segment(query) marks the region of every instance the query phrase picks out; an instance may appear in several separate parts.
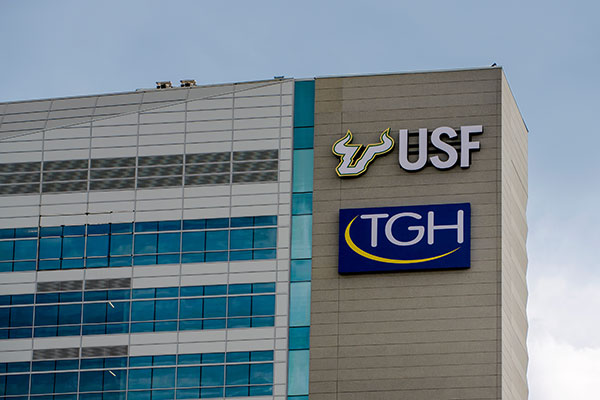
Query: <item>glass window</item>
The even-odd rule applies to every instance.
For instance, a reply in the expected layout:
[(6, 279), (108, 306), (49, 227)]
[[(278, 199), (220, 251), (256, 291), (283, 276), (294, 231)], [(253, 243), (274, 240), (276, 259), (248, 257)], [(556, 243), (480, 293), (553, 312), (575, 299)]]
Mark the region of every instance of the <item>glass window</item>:
[(180, 251), (180, 237), (181, 237), (180, 233), (161, 233), (158, 237), (158, 253), (171, 253)]
[(253, 219), (253, 217), (237, 217), (231, 219), (231, 227), (249, 227), (253, 225), (254, 224)]
[(215, 298), (208, 298), (204, 299), (204, 318), (216, 318), (225, 316), (226, 304), (226, 298), (222, 297), (217, 297)]
[(255, 351), (251, 352), (251, 361), (272, 361), (273, 359), (273, 353), (272, 349), (267, 351)]
[(249, 382), (249, 364), (243, 365), (228, 365), (226, 371), (226, 385), (247, 385)]
[(273, 364), (269, 363), (263, 364), (254, 364), (250, 365), (250, 384), (273, 384)]
[(170, 388), (175, 386), (175, 368), (154, 368), (152, 375), (152, 388)]
[(248, 362), (250, 361), (250, 352), (230, 352), (226, 354), (226, 359), (227, 363)]
[(292, 234), (291, 257), (294, 259), (308, 259), (312, 257), (312, 215), (304, 215), (302, 216), (292, 216)]
[(107, 322), (125, 322), (129, 321), (129, 308), (130, 302), (109, 302), (109, 307), (107, 307), (107, 319), (106, 317)]
[(28, 394), (29, 390), (29, 375), (7, 375), (6, 378), (6, 390), (5, 395), (24, 395)]
[(300, 81), (295, 83), (294, 104), (294, 125), (299, 127), (314, 126), (314, 114), (315, 92), (315, 83), (314, 79), (309, 81)]
[(252, 285), (252, 292), (255, 293), (274, 293), (275, 291), (275, 287), (276, 287), (274, 282), (269, 282), (271, 283), (256, 283)]
[(130, 360), (130, 366), (132, 367), (147, 366), (151, 366), (153, 360), (152, 356), (139, 356), (135, 357), (130, 357), (129, 362)]
[(232, 297), (228, 298), (228, 316), (232, 317), (239, 316), (251, 316), (251, 296), (241, 296), (239, 297)]
[(26, 307), (15, 307), (11, 308), (10, 315), (10, 327), (32, 326), (33, 318), (33, 306), (28, 306)]
[(132, 297), (141, 299), (144, 298), (153, 298), (157, 295), (154, 293), (156, 293), (154, 288), (145, 288), (143, 289), (133, 289), (132, 293)]
[(126, 390), (126, 382), (127, 370), (112, 370), (110, 371), (104, 371), (104, 377), (103, 391), (114, 390)]
[(95, 358), (91, 359), (82, 359), (81, 362), (81, 369), (88, 369), (103, 368), (104, 360), (103, 358)]
[(218, 366), (205, 366), (201, 368), (201, 386), (222, 386), (224, 383), (224, 368), (223, 364)]
[(35, 324), (36, 326), (51, 325), (56, 325), (58, 320), (58, 305), (53, 305), (51, 306), (40, 306), (36, 307)]
[(309, 192), (310, 193), (294, 193), (292, 196), (292, 215), (297, 215), (312, 214), (312, 208), (313, 194)]
[(87, 225), (88, 235), (103, 234), (108, 234), (109, 232), (109, 224), (101, 224), (97, 225)]
[(163, 355), (161, 356), (153, 356), (153, 360), (152, 364), (156, 366), (157, 365), (162, 365), (160, 366), (169, 365), (175, 365), (176, 363), (176, 356), (174, 355)]
[(131, 320), (134, 321), (139, 321), (154, 320), (154, 309), (155, 301), (136, 301), (132, 303), (132, 307)]
[(79, 360), (57, 360), (56, 363), (56, 370), (77, 370), (79, 365)]
[(183, 232), (183, 238), (182, 249), (184, 252), (197, 251), (205, 251), (205, 232)]
[(15, 241), (14, 248), (14, 260), (23, 260), (36, 259), (37, 251), (37, 240), (19, 240)]
[(260, 296), (252, 296), (252, 315), (275, 315), (275, 295), (262, 295)]
[(289, 330), (289, 348), (293, 350), (302, 349), (308, 349), (309, 345), (310, 327), (291, 327)]
[(157, 300), (155, 306), (155, 320), (162, 320), (177, 319), (178, 307), (178, 300), (174, 299), (172, 300)]
[(67, 237), (63, 238), (62, 247), (62, 256), (67, 258), (72, 257), (84, 257), (85, 242), (85, 238), (81, 236), (82, 237)]
[(207, 229), (220, 228), (225, 228), (229, 227), (229, 218), (213, 218), (215, 219), (210, 219), (206, 220), (206, 227)]
[(254, 229), (254, 248), (272, 248), (276, 247), (277, 235), (277, 228), (263, 228), (261, 229)]
[(186, 230), (192, 230), (205, 229), (206, 227), (206, 223), (204, 219), (200, 219), (196, 220), (184, 220), (183, 223), (183, 229)]
[(60, 226), (56, 227), (41, 227), (40, 230), (40, 236), (43, 237), (58, 236), (62, 236), (62, 228), (63, 227)]
[(309, 149), (313, 148), (314, 144), (314, 127), (303, 127), (301, 128), (294, 128), (293, 149)]
[(227, 293), (227, 286), (225, 285), (208, 285), (210, 286), (205, 286), (205, 295), (208, 296), (214, 295), (225, 294)]
[(218, 230), (216, 231), (210, 231), (206, 232), (206, 250), (226, 250), (228, 247), (228, 230)]
[(229, 290), (229, 294), (244, 294), (251, 293), (252, 291), (252, 285), (250, 284), (230, 284), (228, 290)]
[(158, 227), (159, 231), (181, 230), (181, 221), (179, 220), (173, 220), (169, 221), (159, 221), (158, 223)]
[(69, 372), (67, 373), (57, 373), (55, 377), (55, 393), (61, 393), (76, 392), (78, 384), (78, 372)]
[(288, 395), (300, 395), (308, 393), (309, 375), (308, 377), (309, 365), (309, 350), (290, 350), (289, 354), (288, 386)]
[(311, 272), (312, 264), (310, 259), (302, 259), (298, 260), (291, 260), (291, 274), (290, 278), (292, 282), (303, 281), (311, 281)]
[(11, 229), (13, 228), (9, 229), (0, 229), (0, 239), (14, 238), (15, 236), (15, 229)]
[(156, 288), (156, 297), (159, 298), (178, 297), (179, 289), (178, 287), (167, 287), (165, 288)]
[(132, 234), (123, 234), (121, 235), (112, 235), (110, 243), (110, 256), (121, 255), (130, 255), (132, 252)]
[[(103, 379), (104, 371), (85, 371), (81, 373), (81, 380), (79, 389), (81, 392), (96, 391), (102, 391), (103, 383)], [(82, 362), (82, 369), (83, 367), (83, 360)], [(99, 367), (102, 368), (102, 366)]]
[(64, 230), (63, 235), (66, 236), (80, 236), (85, 235), (85, 225), (78, 225), (74, 226), (64, 226)]
[(131, 223), (118, 223), (114, 224), (115, 223), (111, 224), (111, 233), (131, 233), (133, 230), (133, 224)]
[(158, 223), (156, 222), (136, 222), (135, 225), (135, 232), (156, 232), (158, 229)]
[(37, 237), (38, 235), (38, 231), (37, 227), (35, 228), (31, 227), (33, 228), (19, 228), (15, 229), (15, 236), (16, 238), (20, 238)]
[(203, 299), (199, 298), (194, 298), (190, 299), (181, 299), (180, 319), (185, 319), (202, 318), (203, 312)]
[[(59, 325), (80, 324), (81, 322), (81, 312), (82, 308), (80, 304), (72, 304), (68, 305), (59, 305), (58, 323)], [(38, 314), (36, 308), (36, 316)]]
[(254, 218), (254, 225), (257, 226), (266, 226), (277, 225), (277, 216), (257, 216), (255, 217)]
[(289, 316), (290, 326), (310, 326), (310, 300), (311, 282), (294, 282), (290, 284), (290, 304), (294, 305), (290, 309), (290, 318)]
[(238, 229), (230, 231), (230, 238), (231, 242), (230, 249), (251, 249), (253, 244), (253, 229)]
[(88, 257), (102, 256), (105, 257), (108, 255), (108, 235), (104, 235), (100, 236), (88, 236), (87, 241), (87, 247), (86, 251)]
[(292, 188), (293, 192), (308, 192), (312, 191), (313, 185), (313, 150), (311, 149), (293, 150), (293, 169)]
[(202, 354), (202, 362), (203, 364), (207, 364), (224, 363), (225, 361), (225, 353), (204, 353), (206, 354)]
[(128, 386), (129, 389), (150, 389), (152, 381), (152, 371), (151, 367), (146, 369), (129, 369)]
[(34, 361), (32, 364), (32, 371), (51, 371), (55, 370), (55, 361)]
[[(32, 374), (31, 391), (32, 394), (54, 393), (54, 373), (45, 373), (43, 374)], [(27, 389), (25, 389), (25, 393), (27, 393)]]
[(146, 234), (142, 235), (135, 235), (135, 254), (151, 254), (157, 252), (157, 234)]
[(83, 323), (102, 323), (106, 322), (106, 303), (92, 303), (90, 304), (84, 304), (83, 319)]
[(182, 286), (181, 289), (181, 295), (182, 297), (201, 296), (204, 294), (204, 287), (202, 286)]
[(15, 241), (3, 241), (1, 242), (0, 243), (0, 261), (11, 260), (13, 260), (14, 242)]
[(104, 257), (100, 257), (102, 258), (87, 258), (86, 261), (86, 267), (91, 268), (109, 267), (108, 266), (108, 258)]

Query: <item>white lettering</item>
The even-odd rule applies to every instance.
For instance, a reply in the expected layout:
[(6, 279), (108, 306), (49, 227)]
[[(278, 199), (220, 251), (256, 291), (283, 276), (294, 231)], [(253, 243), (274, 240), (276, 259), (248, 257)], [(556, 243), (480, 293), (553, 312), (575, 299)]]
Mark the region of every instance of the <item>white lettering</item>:
[(389, 217), (389, 214), (364, 214), (366, 215), (361, 215), (361, 219), (370, 219), (371, 221), (371, 247), (377, 247), (378, 239), (378, 233), (377, 235), (378, 227), (378, 219), (382, 218), (386, 218)]
[(428, 229), (427, 227), (428, 235), (428, 244), (431, 245), (434, 243), (434, 230), (442, 230), (457, 229), (457, 243), (463, 243), (464, 239), (464, 211), (460, 209), (457, 213), (457, 225), (435, 225), (434, 220), (434, 212), (429, 210), (428, 215)]
[(425, 230), (424, 226), (411, 226), (407, 228), (410, 231), (417, 231), (417, 236), (413, 240), (407, 241), (401, 241), (394, 237), (392, 231), (393, 225), (397, 219), (404, 217), (408, 217), (420, 220), (422, 217), (418, 214), (410, 212), (405, 212), (394, 215), (387, 222), (385, 226), (385, 234), (387, 239), (392, 243), (398, 246), (408, 246), (413, 245), (417, 243), (423, 238)]
[(476, 125), (472, 126), (461, 126), (461, 168), (468, 168), (470, 165), (470, 151), (480, 149), (480, 143), (475, 141), (471, 142), (470, 139), (470, 134), (475, 134), (482, 133), (483, 129), (482, 125)]
[(418, 158), (415, 162), (411, 162), (408, 158), (408, 130), (404, 129), (399, 131), (399, 163), (402, 168), (408, 171), (417, 171), (423, 168), (427, 161), (428, 144), (427, 135), (427, 129), (424, 128), (419, 129), (418, 149)]
[(432, 132), (432, 137), (431, 139), (433, 146), (446, 153), (448, 156), (446, 161), (442, 161), (438, 155), (434, 156), (430, 158), (431, 162), (436, 168), (441, 169), (447, 169), (451, 168), (455, 165), (458, 160), (458, 155), (456, 149), (449, 144), (442, 141), (440, 136), (446, 134), (450, 138), (454, 138), (458, 136), (455, 130), (449, 127), (439, 127)]

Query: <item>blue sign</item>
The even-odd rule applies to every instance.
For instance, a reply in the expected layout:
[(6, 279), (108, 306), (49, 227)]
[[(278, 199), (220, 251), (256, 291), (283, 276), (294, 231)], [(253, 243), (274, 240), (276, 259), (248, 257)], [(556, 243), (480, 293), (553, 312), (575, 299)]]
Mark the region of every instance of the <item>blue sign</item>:
[(351, 209), (341, 209), (339, 215), (339, 274), (391, 271), (449, 269), (462, 269), (470, 267), (470, 203), (452, 204)]

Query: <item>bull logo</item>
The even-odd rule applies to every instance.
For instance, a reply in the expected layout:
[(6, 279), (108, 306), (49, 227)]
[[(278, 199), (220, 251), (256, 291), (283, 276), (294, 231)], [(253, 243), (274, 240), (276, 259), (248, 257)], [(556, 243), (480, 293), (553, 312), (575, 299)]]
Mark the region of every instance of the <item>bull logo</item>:
[(332, 150), (334, 154), (340, 158), (340, 162), (336, 168), (336, 172), (339, 177), (356, 177), (366, 172), (369, 164), (374, 160), (376, 156), (385, 154), (392, 150), (395, 143), (389, 133), (390, 127), (381, 133), (380, 138), (380, 142), (375, 144), (369, 144), (363, 149), (363, 144), (351, 144), (353, 138), (350, 130), (347, 131), (346, 135), (334, 143)]

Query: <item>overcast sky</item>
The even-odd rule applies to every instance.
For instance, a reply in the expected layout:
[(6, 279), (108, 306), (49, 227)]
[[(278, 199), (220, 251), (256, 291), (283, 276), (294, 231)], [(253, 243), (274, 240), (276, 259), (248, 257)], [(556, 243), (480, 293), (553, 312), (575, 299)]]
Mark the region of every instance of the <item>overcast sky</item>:
[(196, 79), (199, 84), (264, 79), (280, 75), (296, 77), (481, 67), (496, 63), (503, 66), (530, 132), (529, 143), (529, 302), (530, 400), (597, 399), (600, 387), (600, 271), (595, 250), (600, 244), (598, 203), (600, 191), (600, 168), (597, 161), (600, 137), (595, 119), (599, 112), (600, 8), (598, 1), (329, 1), (240, 1), (54, 0), (50, 1), (0, 0), (0, 102), (5, 101), (126, 91), (152, 87), (156, 80)]

